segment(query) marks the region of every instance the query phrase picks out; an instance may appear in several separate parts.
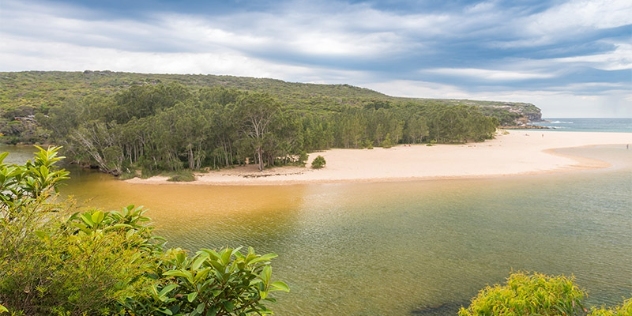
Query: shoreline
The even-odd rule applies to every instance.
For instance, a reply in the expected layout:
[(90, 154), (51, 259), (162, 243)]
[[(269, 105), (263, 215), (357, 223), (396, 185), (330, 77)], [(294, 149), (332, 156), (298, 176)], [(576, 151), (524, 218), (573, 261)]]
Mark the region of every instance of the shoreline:
[[(159, 176), (146, 179), (133, 178), (124, 182), (136, 184), (237, 185), (281, 185), (353, 182), (381, 182), (442, 179), (486, 178), (502, 176), (536, 174), (560, 171), (606, 168), (611, 164), (607, 162), (584, 157), (574, 156), (557, 153), (555, 149), (582, 147), (598, 145), (621, 145), (632, 144), (632, 133), (578, 132), (567, 132), (540, 130), (500, 130), (495, 139), (479, 143), (455, 144), (441, 144), (430, 146), (419, 144), (408, 146), (400, 145), (387, 149), (380, 148), (368, 149), (332, 149), (309, 154), (309, 159), (306, 167), (275, 167), (259, 172), (254, 165), (250, 165), (201, 173), (196, 173), (196, 182), (169, 182), (167, 177)], [(323, 156), (327, 162), (326, 168), (317, 170), (309, 168), (312, 160), (319, 155)]]

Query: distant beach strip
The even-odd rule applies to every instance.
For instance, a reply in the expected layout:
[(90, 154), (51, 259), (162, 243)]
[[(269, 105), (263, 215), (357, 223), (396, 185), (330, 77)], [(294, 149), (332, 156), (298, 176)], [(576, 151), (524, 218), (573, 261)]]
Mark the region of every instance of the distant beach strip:
[[(553, 149), (600, 145), (621, 145), (623, 149), (632, 147), (632, 133), (568, 132), (541, 130), (513, 130), (499, 132), (495, 139), (479, 143), (471, 143), (455, 145), (428, 145), (397, 146), (387, 149), (380, 148), (368, 149), (333, 149), (310, 154), (307, 167), (288, 167), (272, 168), (259, 172), (254, 165), (195, 174), (197, 180), (188, 184), (227, 185), (280, 185), (317, 183), (398, 181), (431, 179), (474, 178), (539, 173), (579, 169), (608, 167), (608, 163), (585, 158), (556, 154)], [(168, 184), (166, 177), (157, 176), (147, 179), (134, 178), (126, 181), (130, 183), (153, 184)], [(324, 169), (314, 170), (308, 167), (312, 159), (319, 155), (323, 156), (327, 163)]]

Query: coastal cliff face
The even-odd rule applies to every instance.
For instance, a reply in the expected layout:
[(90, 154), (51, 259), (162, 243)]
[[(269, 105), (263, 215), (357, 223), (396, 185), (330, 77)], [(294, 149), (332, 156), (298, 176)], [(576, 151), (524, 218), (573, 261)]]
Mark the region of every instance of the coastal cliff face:
[(513, 102), (485, 101), (475, 100), (445, 100), (443, 101), (455, 105), (459, 104), (464, 105), (478, 106), (484, 114), (498, 118), (499, 121), (502, 126), (523, 126), (529, 123), (542, 121), (542, 116), (541, 109), (531, 103)]
[(492, 104), (479, 105), (482, 107), (488, 107), (507, 112), (512, 113), (519, 117), (515, 118), (515, 123), (524, 122), (535, 122), (542, 121), (542, 117), (541, 110), (533, 104), (529, 103), (524, 103), (506, 102), (499, 104), (496, 102), (489, 102)]
[(521, 117), (517, 121), (526, 121), (526, 123), (542, 121), (542, 117), (541, 110), (534, 105), (529, 103), (511, 103), (502, 107), (510, 112), (520, 114)]
[(510, 111), (521, 114), (521, 116), (525, 118), (530, 122), (535, 122), (542, 121), (542, 117), (541, 110), (533, 104), (527, 103), (510, 103), (505, 106)]

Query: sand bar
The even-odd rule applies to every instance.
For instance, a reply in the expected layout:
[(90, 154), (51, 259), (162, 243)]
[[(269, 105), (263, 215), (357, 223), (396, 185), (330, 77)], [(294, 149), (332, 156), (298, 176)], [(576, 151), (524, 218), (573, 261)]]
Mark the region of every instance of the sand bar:
[[(254, 165), (245, 166), (197, 174), (197, 180), (188, 184), (229, 185), (272, 185), (341, 182), (372, 181), (395, 181), (446, 178), (470, 178), (539, 173), (564, 170), (608, 167), (607, 163), (579, 157), (564, 156), (555, 153), (553, 149), (597, 145), (632, 145), (632, 133), (565, 132), (540, 130), (513, 130), (506, 132), (499, 132), (495, 139), (483, 142), (454, 145), (436, 145), (432, 146), (420, 145), (405, 146), (401, 145), (388, 149), (379, 148), (369, 149), (334, 149), (310, 154), (308, 165), (318, 154), (326, 158), (327, 166), (319, 170), (295, 167), (272, 168), (259, 172)], [(158, 176), (147, 179), (131, 179), (126, 182), (148, 184), (165, 184), (167, 178)]]

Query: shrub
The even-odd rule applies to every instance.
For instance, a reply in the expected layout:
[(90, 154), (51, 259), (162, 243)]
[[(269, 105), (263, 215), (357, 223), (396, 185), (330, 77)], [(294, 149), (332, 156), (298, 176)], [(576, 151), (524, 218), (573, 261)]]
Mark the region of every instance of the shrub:
[(363, 147), (363, 148), (372, 149), (373, 149), (373, 141), (367, 139), (362, 143)]
[(596, 308), (591, 309), (591, 313), (588, 315), (595, 316), (628, 316), (632, 315), (632, 298), (631, 298), (624, 301), (622, 305), (612, 308), (608, 308), (604, 307)]
[(520, 272), (509, 275), (506, 285), (499, 285), (489, 286), (480, 291), (467, 309), (462, 307), (458, 312), (459, 316), (480, 315), (578, 315), (601, 316), (632, 316), (632, 298), (625, 300), (622, 305), (611, 308), (602, 307), (598, 308), (592, 308), (589, 313), (583, 305), (583, 301), (587, 296), (586, 292), (574, 283), (574, 279), (563, 276), (549, 276), (537, 273), (530, 274)]
[(270, 261), (276, 254), (257, 255), (251, 247), (245, 255), (238, 249), (227, 248), (217, 251), (203, 248), (190, 260), (183, 249), (164, 250), (164, 239), (155, 236), (143, 209), (132, 206), (125, 207), (118, 211), (103, 212), (95, 209), (70, 215), (73, 206), (66, 203), (55, 203), (55, 188), (60, 181), (67, 178), (68, 172), (56, 169), (54, 165), (59, 159), (56, 147), (46, 150), (40, 149), (33, 162), (29, 161), (24, 166), (3, 164), (6, 153), (0, 154), (0, 237), (3, 243), (0, 251), (0, 313), (8, 311), (13, 314), (40, 315), (238, 315), (270, 313), (263, 301), (275, 301), (267, 295), (274, 291), (289, 291), (288, 285), (279, 281), (272, 283)]
[(195, 177), (194, 173), (190, 170), (186, 169), (188, 170), (183, 170), (170, 172), (163, 174), (169, 177), (167, 181), (176, 182), (190, 182), (195, 181)]
[(307, 161), (309, 157), (309, 156), (306, 151), (301, 151), (301, 152), (298, 158), (297, 164), (303, 167), (305, 166)]
[(314, 169), (320, 169), (324, 167), (325, 167), (326, 163), (325, 158), (319, 155), (312, 161), (311, 167)]
[(385, 148), (391, 148), (393, 144), (391, 140), (391, 138), (390, 134), (387, 134), (381, 144), (382, 147)]
[(564, 276), (549, 276), (537, 273), (529, 274), (518, 272), (510, 275), (505, 285), (488, 286), (479, 292), (467, 309), (462, 307), (459, 312), (459, 316), (480, 315), (582, 315), (585, 311), (582, 304), (587, 293), (574, 284), (574, 278), (568, 278)]
[(271, 271), (270, 261), (276, 254), (256, 255), (253, 248), (249, 248), (247, 254), (242, 254), (239, 249), (226, 248), (219, 251), (208, 249), (203, 249), (199, 251), (190, 259), (183, 249), (169, 249), (161, 258), (162, 263), (156, 274), (164, 276), (148, 288), (148, 294), (141, 299), (129, 302), (128, 307), (137, 313), (150, 314), (156, 311), (168, 315), (229, 315), (266, 314), (270, 312), (261, 300), (274, 301), (268, 294), (273, 291), (289, 291), (288, 286), (282, 282), (270, 282)]

